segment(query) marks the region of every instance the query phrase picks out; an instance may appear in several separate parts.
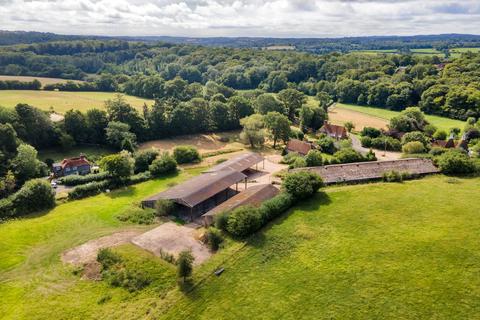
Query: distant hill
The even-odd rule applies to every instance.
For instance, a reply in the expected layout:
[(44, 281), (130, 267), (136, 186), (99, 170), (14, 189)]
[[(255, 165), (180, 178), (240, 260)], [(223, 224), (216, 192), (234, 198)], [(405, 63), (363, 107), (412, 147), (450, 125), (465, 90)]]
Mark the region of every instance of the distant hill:
[(117, 39), (129, 41), (152, 42), (166, 42), (176, 44), (189, 44), (207, 46), (245, 48), (286, 47), (294, 47), (299, 51), (303, 51), (315, 53), (326, 53), (335, 51), (346, 52), (357, 50), (384, 50), (393, 49), (398, 50), (418, 48), (434, 48), (438, 50), (461, 47), (480, 47), (480, 35), (456, 34), (401, 36), (377, 36), (330, 38), (280, 38), (258, 37), (182, 37), (160, 36), (123, 36), (119, 37), (97, 36), (62, 35), (50, 33), (15, 31), (0, 31), (0, 45), (25, 44), (38, 43), (52, 41), (67, 41), (91, 39), (100, 40)]

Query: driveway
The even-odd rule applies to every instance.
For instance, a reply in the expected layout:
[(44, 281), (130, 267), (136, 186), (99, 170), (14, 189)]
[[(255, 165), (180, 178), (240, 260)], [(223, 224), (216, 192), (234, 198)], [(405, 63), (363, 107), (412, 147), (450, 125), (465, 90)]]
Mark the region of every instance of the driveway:
[[(402, 154), (402, 153), (398, 152), (386, 151), (386, 152), (382, 150), (372, 149), (374, 152), (378, 161), (397, 160), (401, 158)], [(363, 154), (369, 153), (370, 149), (368, 148), (362, 147), (360, 139), (356, 136), (350, 133), (349, 137), (351, 138), (352, 144), (352, 148), (357, 151)]]

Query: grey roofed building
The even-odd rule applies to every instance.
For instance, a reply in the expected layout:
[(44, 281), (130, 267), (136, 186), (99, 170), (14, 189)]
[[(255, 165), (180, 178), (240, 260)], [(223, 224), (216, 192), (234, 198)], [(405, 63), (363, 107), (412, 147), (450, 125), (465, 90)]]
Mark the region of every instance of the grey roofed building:
[(414, 175), (423, 175), (427, 174), (438, 173), (439, 170), (430, 159), (424, 159), (410, 158), (408, 159), (403, 159), (387, 161), (380, 161), (364, 162), (323, 166), (292, 169), (291, 172), (302, 171), (310, 171), (319, 174), (323, 180), (325, 184), (363, 182), (382, 178), (384, 173), (389, 171), (404, 172)]
[[(236, 190), (231, 190), (229, 187), (243, 180), (246, 180), (246, 175), (240, 172), (234, 171), (220, 171), (203, 174), (192, 178), (165, 191), (161, 192), (142, 201), (142, 206), (147, 207), (154, 208), (156, 201), (162, 199), (171, 200), (184, 209), (188, 208), (189, 214), (201, 212), (212, 206), (212, 201), (215, 205), (219, 202), (225, 201), (232, 193), (236, 194)], [(225, 195), (221, 194), (225, 191)]]
[(246, 153), (233, 157), (233, 158), (212, 167), (205, 171), (204, 172), (206, 173), (222, 171), (235, 171), (242, 172), (265, 160), (263, 156), (257, 153), (249, 152), (250, 153)]
[(279, 193), (279, 190), (274, 186), (270, 184), (261, 184), (250, 187), (227, 200), (218, 206), (212, 209), (206, 213), (202, 216), (205, 227), (212, 224), (215, 216), (220, 213), (234, 210), (234, 209), (244, 205), (250, 205), (257, 206), (261, 204), (262, 202), (275, 196)]

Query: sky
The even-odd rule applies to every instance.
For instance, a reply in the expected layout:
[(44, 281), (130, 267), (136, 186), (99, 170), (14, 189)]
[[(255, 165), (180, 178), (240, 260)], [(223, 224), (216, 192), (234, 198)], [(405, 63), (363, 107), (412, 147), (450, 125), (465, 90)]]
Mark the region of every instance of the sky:
[(222, 36), (279, 37), (333, 37), (379, 35), (404, 35), (458, 33), (480, 34), (480, 0), (334, 0), (159, 0), (0, 0), (0, 30), (16, 30), (50, 32), (63, 34), (129, 36), (156, 35), (201, 37)]

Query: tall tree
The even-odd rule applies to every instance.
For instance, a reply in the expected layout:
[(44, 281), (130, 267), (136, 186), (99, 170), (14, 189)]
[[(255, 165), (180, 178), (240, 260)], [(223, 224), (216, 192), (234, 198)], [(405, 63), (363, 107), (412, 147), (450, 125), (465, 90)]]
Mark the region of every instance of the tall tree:
[(240, 122), (243, 128), (240, 137), (243, 141), (250, 144), (252, 148), (263, 145), (265, 141), (264, 121), (262, 115), (258, 114), (254, 114), (244, 118), (240, 120)]
[(290, 133), (290, 123), (287, 117), (277, 112), (269, 112), (264, 117), (264, 122), (266, 127), (270, 130), (272, 138), (274, 143), (272, 148), (275, 148), (278, 140), (282, 140), (287, 143)]
[(285, 89), (280, 91), (278, 95), (278, 99), (282, 102), (286, 109), (288, 113), (288, 118), (292, 121), (294, 121), (297, 110), (299, 110), (306, 101), (305, 95), (301, 92), (295, 89)]

